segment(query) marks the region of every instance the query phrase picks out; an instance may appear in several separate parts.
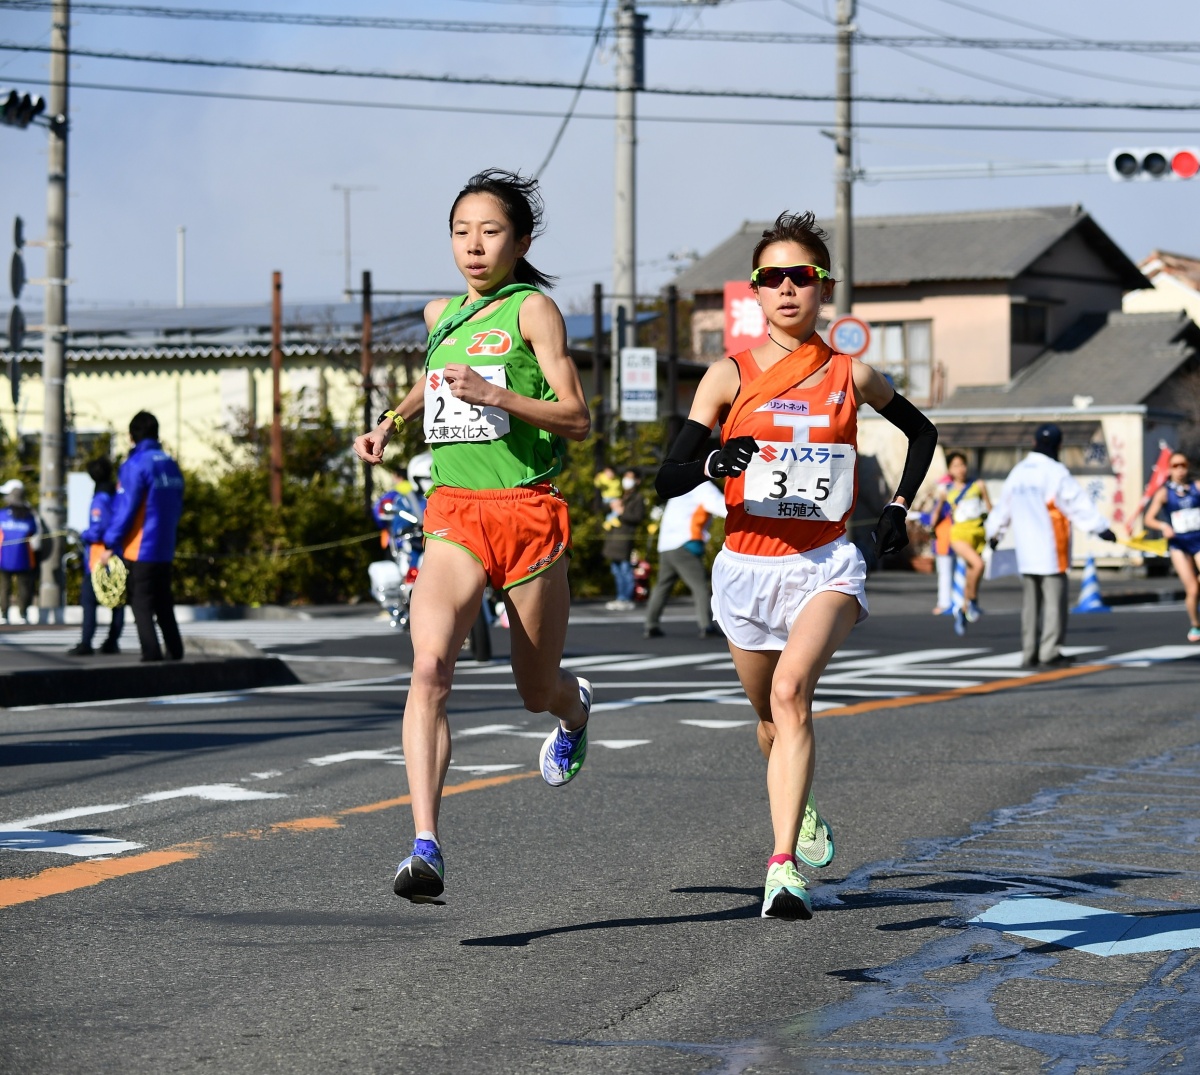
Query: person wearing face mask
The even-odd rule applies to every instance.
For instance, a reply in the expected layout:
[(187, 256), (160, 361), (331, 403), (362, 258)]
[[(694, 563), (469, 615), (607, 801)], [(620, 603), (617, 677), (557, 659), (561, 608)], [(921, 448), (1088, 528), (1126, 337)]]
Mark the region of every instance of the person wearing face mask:
[(1035, 430), (1033, 451), (1014, 467), (1006, 479), (996, 505), (986, 520), (986, 536), (993, 550), (1010, 527), (1013, 532), (1023, 595), (1021, 623), (1023, 668), (1051, 667), (1069, 664), (1071, 659), (1060, 650), (1066, 634), (1068, 607), (1067, 571), (1070, 563), (1070, 527), (1071, 523), (1110, 542), (1117, 540), (1107, 521), (1098, 513), (1080, 485), (1058, 459), (1063, 436), (1060, 427), (1047, 422)]
[(634, 568), (631, 558), (637, 531), (646, 515), (645, 499), (640, 491), (638, 477), (632, 469), (627, 469), (621, 477), (621, 496), (611, 504), (616, 517), (616, 525), (607, 530), (601, 552), (609, 563), (616, 587), (616, 598), (606, 603), (605, 608), (610, 611), (631, 611), (636, 606), (633, 599), (635, 589)]

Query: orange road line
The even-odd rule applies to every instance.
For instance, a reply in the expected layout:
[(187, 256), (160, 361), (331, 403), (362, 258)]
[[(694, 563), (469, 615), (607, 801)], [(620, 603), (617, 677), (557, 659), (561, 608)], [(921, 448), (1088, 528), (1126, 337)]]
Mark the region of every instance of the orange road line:
[(994, 681), (947, 691), (904, 697), (880, 699), (824, 710), (813, 714), (814, 719), (828, 716), (849, 715), (878, 710), (949, 701), (965, 695), (990, 693), (1031, 684), (1050, 682), (1106, 670), (1113, 666), (1103, 664), (1095, 664), (1069, 667), (1026, 676)]
[[(197, 858), (217, 847), (211, 839), (181, 843), (159, 851), (146, 852), (122, 858), (82, 862), (47, 869), (29, 877), (0, 879), (0, 909), (93, 886), (114, 878), (148, 871), (178, 862)], [(220, 839), (256, 839), (268, 834), (280, 832), (300, 833), (341, 828), (339, 818), (357, 814), (378, 812), (411, 803), (411, 795), (405, 795), (341, 810), (332, 815), (301, 818), (271, 824), (269, 828), (226, 833)], [(444, 787), (443, 797), (490, 788), (539, 775), (536, 770), (467, 781)]]
[(197, 858), (201, 852), (197, 850), (167, 849), (139, 854), (123, 858), (98, 861), (87, 861), (60, 867), (50, 868), (30, 877), (6, 879), (0, 880), (0, 909), (46, 897), (96, 885), (113, 878), (151, 870), (180, 861)]

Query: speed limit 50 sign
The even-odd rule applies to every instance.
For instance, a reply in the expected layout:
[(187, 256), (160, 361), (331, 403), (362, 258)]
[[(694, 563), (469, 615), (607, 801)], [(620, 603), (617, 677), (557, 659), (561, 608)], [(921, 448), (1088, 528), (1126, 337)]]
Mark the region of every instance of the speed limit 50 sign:
[(869, 349), (871, 334), (869, 324), (860, 318), (846, 315), (837, 319), (829, 327), (829, 344), (833, 351), (853, 357), (859, 357)]

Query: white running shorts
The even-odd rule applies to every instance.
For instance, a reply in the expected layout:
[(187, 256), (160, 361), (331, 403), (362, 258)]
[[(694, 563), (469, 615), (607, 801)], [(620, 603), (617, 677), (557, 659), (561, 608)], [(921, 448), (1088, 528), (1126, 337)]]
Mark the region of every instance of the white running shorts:
[(715, 558), (712, 574), (712, 606), (714, 619), (732, 644), (744, 650), (783, 650), (792, 624), (815, 594), (825, 591), (844, 593), (857, 599), (860, 609), (857, 623), (868, 616), (865, 590), (866, 568), (861, 552), (844, 535), (833, 541), (806, 553), (783, 556), (756, 556), (734, 553), (723, 547)]

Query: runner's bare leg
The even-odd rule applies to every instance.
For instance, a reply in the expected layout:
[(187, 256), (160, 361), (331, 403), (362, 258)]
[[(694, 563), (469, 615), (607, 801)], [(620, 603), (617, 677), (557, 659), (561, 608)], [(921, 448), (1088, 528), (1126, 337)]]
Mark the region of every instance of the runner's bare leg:
[(403, 747), (411, 796), (415, 832), (428, 831), (437, 833), (441, 794), (451, 755), (451, 740), (446, 708), (456, 660), (478, 612), (486, 579), (481, 564), (463, 548), (444, 541), (428, 540), (412, 595), (410, 623), (413, 648), (413, 668), (403, 722)]
[(505, 591), (504, 598), (511, 625), (511, 661), (517, 688), (528, 712), (551, 712), (567, 731), (575, 731), (586, 722), (586, 712), (579, 697), (578, 679), (560, 666), (566, 635), (570, 605), (570, 594), (567, 572), (567, 557), (563, 556), (545, 571), (531, 579)]

